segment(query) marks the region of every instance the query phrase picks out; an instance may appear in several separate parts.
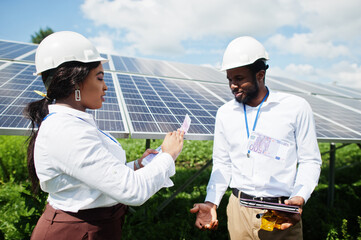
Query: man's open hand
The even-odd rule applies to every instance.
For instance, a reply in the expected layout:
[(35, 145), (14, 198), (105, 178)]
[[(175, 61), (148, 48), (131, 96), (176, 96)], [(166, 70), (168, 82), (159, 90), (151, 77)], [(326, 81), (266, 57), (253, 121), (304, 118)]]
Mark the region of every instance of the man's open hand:
[(216, 230), (218, 226), (218, 223), (216, 210), (217, 206), (215, 204), (208, 202), (204, 203), (200, 203), (194, 204), (194, 207), (189, 211), (192, 213), (197, 213), (195, 224), (196, 227), (203, 230), (209, 229), (210, 230)]

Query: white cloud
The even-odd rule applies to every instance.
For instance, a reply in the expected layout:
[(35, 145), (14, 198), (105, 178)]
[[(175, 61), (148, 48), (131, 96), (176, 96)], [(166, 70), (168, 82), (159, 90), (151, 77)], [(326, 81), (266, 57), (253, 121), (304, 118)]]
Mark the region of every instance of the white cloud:
[(115, 53), (116, 51), (114, 48), (112, 38), (109, 34), (105, 33), (103, 33), (98, 36), (89, 38), (89, 39), (96, 47), (99, 52), (104, 53)]
[(342, 45), (334, 45), (331, 41), (321, 42), (314, 38), (314, 34), (295, 34), (290, 38), (286, 38), (285, 36), (278, 34), (271, 36), (267, 41), (267, 44), (271, 47), (276, 48), (280, 53), (289, 54), (294, 54), (302, 56), (317, 58), (336, 58), (342, 56), (347, 56), (350, 54), (348, 48)]
[[(106, 29), (95, 39), (103, 51), (115, 51), (119, 54), (129, 56), (167, 57), (173, 60), (186, 55), (196, 58), (200, 56), (218, 56), (208, 61), (219, 67), (222, 54), (224, 50), (215, 43), (225, 43), (241, 35), (251, 35), (263, 41), (268, 51), (272, 53), (272, 59), (280, 62), (272, 62), (271, 72), (284, 77), (292, 76), (316, 82), (335, 82), (341, 84), (353, 84), (359, 87), (361, 79), (360, 73), (361, 39), (361, 16), (358, 11), (361, 7), (361, 0), (330, 0), (326, 2), (322, 0), (304, 0), (300, 1), (280, 0), (269, 1), (259, 0), (181, 0), (112, 0), (85, 0), (81, 7), (84, 16), (100, 28)], [(202, 60), (201, 64), (208, 64)]]
[(268, 70), (268, 74), (274, 76), (280, 76), (293, 79), (312, 81), (314, 82), (316, 81), (320, 82), (322, 78), (323, 82), (327, 82), (327, 80), (323, 79), (321, 75), (320, 77), (320, 72), (312, 66), (307, 64), (300, 64), (298, 65), (294, 64), (290, 64), (284, 68), (277, 67), (273, 67)]
[(347, 86), (353, 88), (357, 88), (361, 89), (361, 66), (354, 63), (351, 63), (343, 61), (332, 66), (329, 78), (332, 79), (334, 83), (341, 85)]
[[(177, 0), (158, 1), (154, 0), (143, 0), (139, 1), (125, 0), (105, 1), (107, 0), (86, 0), (81, 7), (85, 17), (93, 21), (98, 25), (105, 25), (114, 29), (120, 30), (125, 41), (138, 51), (144, 54), (168, 55), (177, 54), (184, 54), (185, 50), (182, 44), (184, 41), (195, 40), (212, 40), (212, 38), (232, 38), (241, 35), (245, 35), (264, 36), (273, 32), (285, 23), (290, 24), (296, 24), (299, 15), (297, 14), (298, 4), (293, 2), (282, 0), (275, 1), (249, 0), (240, 1), (238, 0), (226, 0), (222, 1), (214, 0), (181, 1)], [(265, 19), (272, 19), (272, 21), (265, 21)]]
[(301, 3), (303, 12), (300, 24), (304, 26), (310, 30), (318, 41), (349, 41), (360, 40), (360, 32), (356, 33), (357, 29), (361, 29), (361, 16), (360, 18), (361, 1), (357, 0), (345, 0), (341, 1), (335, 0), (328, 1), (327, 3), (323, 0), (304, 0), (299, 2)]
[(318, 83), (322, 83), (335, 84), (345, 86), (352, 88), (357, 88), (361, 89), (361, 66), (359, 65), (343, 61), (333, 65), (326, 69), (322, 68), (316, 68), (310, 65), (304, 64), (290, 64), (284, 68), (276, 67), (270, 68), (267, 73), (271, 76), (280, 76), (299, 80), (303, 80)]

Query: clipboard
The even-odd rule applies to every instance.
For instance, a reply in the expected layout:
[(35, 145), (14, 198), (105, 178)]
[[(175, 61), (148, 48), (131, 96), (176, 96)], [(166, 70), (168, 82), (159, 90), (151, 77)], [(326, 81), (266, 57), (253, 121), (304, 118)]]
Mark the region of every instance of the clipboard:
[(283, 204), (266, 202), (262, 201), (240, 198), (240, 205), (244, 206), (245, 207), (261, 209), (270, 210), (280, 211), (292, 213), (300, 213), (299, 211), (299, 207), (297, 206)]

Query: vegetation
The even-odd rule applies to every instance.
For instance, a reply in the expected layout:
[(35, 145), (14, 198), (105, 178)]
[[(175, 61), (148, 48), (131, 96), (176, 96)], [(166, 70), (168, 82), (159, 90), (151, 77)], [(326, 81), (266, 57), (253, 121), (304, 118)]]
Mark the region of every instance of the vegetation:
[[(167, 205), (162, 210), (158, 209), (170, 196), (203, 166), (211, 159), (212, 149), (212, 141), (185, 141), (184, 149), (177, 162), (177, 173), (172, 179), (175, 184), (175, 187), (162, 189), (146, 203), (139, 207), (132, 207), (127, 215), (123, 231), (123, 239), (228, 239), (226, 209), (228, 198), (231, 193), (227, 191), (218, 209), (218, 217), (220, 225), (217, 231), (200, 231), (194, 227), (195, 216), (188, 211), (194, 203), (203, 202), (206, 194), (206, 187), (212, 167), (206, 168), (191, 184), (186, 187)], [(304, 239), (361, 239), (361, 203), (360, 199), (361, 193), (361, 150), (355, 143), (336, 150), (336, 180), (334, 208), (327, 208), (329, 157), (327, 153), (323, 155), (323, 165), (319, 184), (304, 209), (303, 215)], [(46, 201), (46, 194), (42, 193), (36, 197), (30, 194), (30, 183), (26, 180), (27, 174), (25, 157), (26, 153), (26, 137), (12, 136), (0, 136), (0, 239), (29, 239), (31, 232), (42, 212)], [(145, 148), (145, 140), (129, 139), (119, 139), (120, 143), (126, 151), (128, 159), (136, 159), (142, 154)], [(321, 152), (327, 152), (330, 144), (320, 143)], [(151, 148), (155, 148), (162, 144), (160, 140), (151, 141)], [(337, 143), (337, 147), (342, 145)]]
[(32, 36), (31, 34), (31, 39), (32, 43), (38, 44), (46, 37), (54, 32), (51, 28), (47, 27), (45, 29), (39, 28), (41, 29), (37, 32), (35, 32)]

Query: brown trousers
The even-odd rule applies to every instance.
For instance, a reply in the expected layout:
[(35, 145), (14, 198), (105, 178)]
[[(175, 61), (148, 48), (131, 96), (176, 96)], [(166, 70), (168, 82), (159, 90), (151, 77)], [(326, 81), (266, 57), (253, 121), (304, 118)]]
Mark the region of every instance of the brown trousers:
[(240, 205), (238, 198), (231, 194), (227, 207), (228, 227), (229, 232), (231, 240), (293, 240), (303, 240), (302, 227), (302, 220), (298, 223), (291, 227), (285, 230), (281, 230), (275, 229), (271, 231), (260, 230), (261, 223), (261, 219), (256, 218), (256, 214), (267, 212), (264, 210), (249, 208)]
[(66, 240), (72, 239), (77, 240), (81, 240), (85, 239), (92, 240), (112, 240), (121, 239), (122, 227), (127, 209), (127, 205), (120, 204), (110, 207), (97, 208), (93, 209), (81, 210), (76, 213), (62, 211), (60, 210), (56, 210), (47, 204), (45, 210), (33, 231), (31, 238), (33, 240), (43, 240), (47, 239)]

